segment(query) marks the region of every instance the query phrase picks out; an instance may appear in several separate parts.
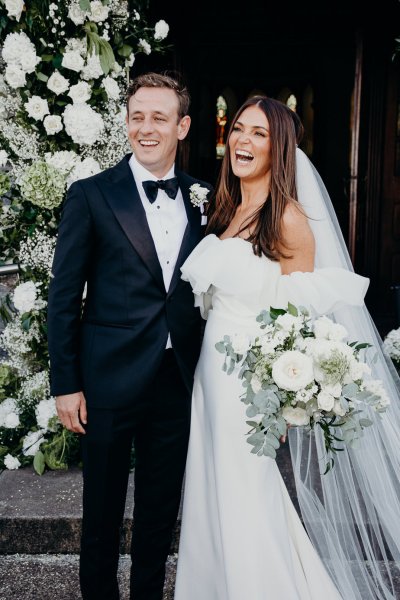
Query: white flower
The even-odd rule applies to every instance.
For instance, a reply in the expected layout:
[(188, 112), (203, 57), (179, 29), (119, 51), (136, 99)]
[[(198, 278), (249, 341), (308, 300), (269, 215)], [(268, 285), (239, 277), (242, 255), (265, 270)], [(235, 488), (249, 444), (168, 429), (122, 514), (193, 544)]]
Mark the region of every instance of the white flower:
[(370, 379), (363, 382), (362, 389), (367, 391), (376, 396), (380, 397), (379, 406), (383, 408), (387, 407), (390, 403), (390, 399), (387, 393), (385, 388), (384, 388), (382, 380), (374, 380)]
[(27, 73), (31, 73), (35, 71), (36, 65), (40, 62), (40, 58), (36, 54), (34, 49), (26, 50), (20, 58), (20, 63), (22, 70)]
[(100, 61), (99, 55), (93, 53), (87, 57), (86, 65), (82, 68), (81, 77), (86, 80), (96, 79), (103, 75), (103, 70), (101, 66)]
[(48, 80), (47, 85), (48, 89), (53, 92), (57, 95), (61, 94), (67, 91), (69, 87), (69, 81), (65, 77), (60, 74), (58, 70), (55, 70)]
[(48, 115), (50, 116), (46, 116), (43, 123), (46, 131), (47, 135), (53, 135), (57, 133), (63, 129), (63, 126), (61, 116), (55, 115)]
[(77, 84), (72, 86), (71, 87), (68, 93), (68, 95), (72, 100), (74, 104), (85, 103), (90, 99), (91, 95), (91, 86), (86, 82), (82, 81)]
[(161, 20), (156, 23), (155, 28), (154, 40), (162, 40), (166, 38), (168, 34), (169, 30), (169, 25), (163, 20)]
[(68, 105), (65, 110), (63, 116), (66, 132), (73, 140), (76, 143), (84, 145), (92, 145), (98, 138), (104, 127), (104, 123), (101, 115), (95, 112), (91, 107), (86, 104), (76, 104), (72, 105)]
[(85, 19), (88, 15), (88, 13), (81, 10), (81, 9), (78, 2), (73, 2), (70, 6), (68, 12), (68, 17), (72, 20), (75, 25), (80, 25), (84, 23)]
[[(122, 67), (120, 66), (118, 62), (114, 62), (114, 64), (111, 72), (112, 76), (117, 77), (124, 74), (123, 71)], [(133, 53), (129, 56), (133, 56), (134, 59), (134, 57)], [(133, 65), (133, 60), (132, 63)]]
[(294, 426), (298, 426), (309, 425), (310, 419), (305, 410), (299, 407), (291, 407), (287, 406), (282, 409), (282, 415), (286, 422)]
[(108, 97), (110, 99), (116, 100), (119, 98), (120, 94), (120, 90), (118, 85), (116, 81), (112, 77), (108, 76), (103, 79), (102, 85), (105, 89)]
[(339, 382), (335, 384), (329, 384), (323, 385), (323, 391), (324, 391), (329, 394), (336, 398), (340, 397), (342, 391), (342, 387)]
[(241, 334), (235, 333), (232, 337), (231, 342), (233, 350), (236, 354), (242, 355), (246, 353), (251, 346), (251, 340), (249, 336), (245, 334)]
[(311, 359), (306, 355), (298, 351), (285, 351), (274, 363), (272, 369), (272, 376), (277, 386), (283, 389), (291, 391), (297, 391), (305, 387), (314, 380), (313, 369), (313, 364)]
[(270, 335), (265, 335), (267, 336), (264, 336), (260, 339), (261, 351), (264, 355), (273, 355), (275, 351), (276, 346), (278, 345), (278, 341), (274, 338), (269, 336)]
[(40, 401), (35, 410), (37, 425), (43, 430), (48, 430), (49, 420), (57, 415), (55, 399), (54, 398), (51, 398)]
[(33, 281), (28, 281), (18, 285), (15, 289), (13, 296), (13, 302), (15, 307), (21, 314), (32, 311), (35, 308), (37, 296), (37, 287)]
[(45, 161), (49, 164), (53, 166), (62, 172), (66, 175), (72, 170), (79, 160), (78, 156), (75, 152), (71, 151), (58, 151), (53, 154), (49, 153), (45, 153)]
[(349, 375), (352, 380), (355, 381), (362, 379), (365, 374), (371, 374), (371, 370), (369, 366), (365, 363), (354, 358), (355, 359), (351, 359), (349, 369)]
[(18, 458), (17, 457), (13, 457), (12, 455), (8, 453), (5, 457), (4, 459), (4, 463), (5, 467), (9, 470), (15, 470), (19, 468), (21, 464)]
[(312, 389), (302, 389), (296, 392), (296, 401), (299, 402), (307, 402), (312, 398), (313, 394), (314, 393)]
[(314, 333), (316, 338), (321, 338), (336, 341), (342, 341), (348, 334), (347, 330), (340, 324), (334, 322), (326, 316), (322, 316), (314, 321)]
[(37, 453), (40, 448), (40, 446), (45, 440), (43, 436), (43, 432), (41, 430), (37, 431), (31, 431), (24, 437), (22, 451), (25, 456), (33, 456)]
[(390, 331), (385, 338), (383, 346), (386, 353), (396, 362), (400, 362), (400, 328)]
[(0, 167), (5, 167), (9, 159), (8, 156), (7, 152), (4, 150), (0, 150)]
[(19, 426), (20, 425), (20, 421), (19, 416), (16, 412), (11, 412), (5, 416), (4, 421), (4, 427), (7, 428), (13, 429)]
[(208, 202), (207, 197), (210, 190), (207, 188), (202, 186), (198, 183), (196, 183), (191, 185), (189, 189), (190, 191), (190, 199), (192, 204), (196, 207), (200, 207), (202, 213), (204, 209), (204, 204)]
[(318, 406), (321, 410), (330, 411), (333, 409), (335, 400), (334, 396), (325, 391), (326, 390), (321, 390), (321, 391), (317, 396)]
[(14, 89), (20, 88), (25, 86), (26, 82), (26, 73), (16, 65), (11, 64), (6, 67), (5, 74), (5, 78), (10, 87)]
[(35, 47), (27, 35), (23, 31), (18, 33), (11, 33), (6, 36), (2, 50), (2, 56), (4, 61), (8, 64), (13, 64), (21, 67), (21, 59), (26, 54), (32, 54), (36, 55)]
[(80, 72), (84, 66), (84, 60), (78, 51), (70, 51), (64, 53), (61, 65), (65, 68), (72, 70), (76, 72)]
[(45, 115), (49, 114), (49, 109), (47, 100), (35, 95), (33, 95), (24, 105), (27, 112), (30, 117), (36, 120), (42, 120)]
[(5, 0), (5, 6), (9, 17), (15, 17), (17, 21), (19, 21), (24, 7), (24, 1), (22, 0)]
[(89, 157), (80, 162), (77, 162), (74, 168), (71, 172), (67, 180), (67, 188), (69, 188), (72, 183), (78, 180), (86, 178), (101, 172), (101, 168), (99, 164), (96, 160), (91, 157)]
[(151, 52), (151, 45), (144, 39), (139, 39), (139, 45), (138, 43), (139, 50), (141, 49), (145, 54), (149, 55)]
[(296, 333), (300, 331), (303, 325), (303, 321), (302, 318), (294, 316), (289, 313), (282, 314), (284, 315), (279, 315), (275, 322), (280, 327), (285, 331), (291, 333), (292, 331), (296, 332)]
[(346, 414), (346, 410), (343, 407), (340, 401), (340, 399), (335, 399), (333, 408), (333, 412), (338, 416), (343, 416)]
[(66, 42), (65, 48), (65, 52), (71, 52), (75, 51), (79, 53), (82, 57), (86, 57), (87, 51), (87, 47), (86, 38), (81, 39), (79, 38), (69, 38)]
[(90, 20), (97, 23), (105, 21), (108, 17), (109, 10), (107, 6), (103, 4), (100, 0), (94, 0), (90, 2), (91, 9)]

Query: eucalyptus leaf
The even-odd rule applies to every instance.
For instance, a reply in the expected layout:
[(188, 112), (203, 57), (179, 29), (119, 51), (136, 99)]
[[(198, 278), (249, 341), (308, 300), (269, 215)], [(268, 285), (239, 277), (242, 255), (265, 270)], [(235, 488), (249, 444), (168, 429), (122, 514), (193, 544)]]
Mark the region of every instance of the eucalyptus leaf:
[(368, 427), (373, 425), (373, 421), (367, 418), (363, 418), (359, 420), (359, 423), (361, 427)]
[(90, 0), (79, 0), (79, 6), (83, 12), (91, 12)]
[(37, 79), (43, 82), (47, 82), (49, 78), (48, 76), (41, 72), (37, 72), (36, 75)]
[(293, 316), (297, 317), (298, 315), (298, 311), (296, 307), (297, 306), (295, 306), (289, 302), (288, 305), (288, 313), (292, 315)]
[(246, 409), (246, 413), (247, 417), (251, 418), (256, 416), (259, 413), (258, 408), (253, 405), (251, 405)]
[(35, 455), (34, 457), (33, 464), (34, 469), (38, 475), (42, 475), (44, 473), (45, 469), (45, 460), (43, 452), (40, 449)]
[(216, 350), (221, 353), (225, 353), (225, 343), (223, 342), (217, 342), (215, 345)]
[(264, 444), (263, 449), (263, 454), (273, 459), (276, 459), (276, 452), (274, 448), (274, 447), (269, 444)]

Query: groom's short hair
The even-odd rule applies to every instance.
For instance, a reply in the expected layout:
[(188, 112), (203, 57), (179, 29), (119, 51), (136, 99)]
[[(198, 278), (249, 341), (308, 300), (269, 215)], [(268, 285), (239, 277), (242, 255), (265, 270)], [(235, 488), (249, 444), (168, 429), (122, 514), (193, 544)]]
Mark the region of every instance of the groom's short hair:
[(126, 96), (127, 104), (127, 110), (129, 113), (129, 100), (141, 87), (156, 88), (166, 88), (171, 89), (176, 93), (178, 100), (178, 115), (180, 119), (189, 114), (190, 96), (187, 87), (176, 77), (166, 74), (161, 74), (153, 72), (149, 72), (138, 76), (131, 81), (128, 87)]

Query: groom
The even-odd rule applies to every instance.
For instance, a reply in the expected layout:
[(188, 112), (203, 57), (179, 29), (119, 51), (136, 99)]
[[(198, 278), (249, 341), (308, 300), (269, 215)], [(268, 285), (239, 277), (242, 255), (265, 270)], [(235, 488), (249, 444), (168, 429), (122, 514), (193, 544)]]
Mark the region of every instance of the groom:
[[(189, 435), (191, 387), (200, 347), (200, 315), (195, 308), (191, 286), (180, 279), (180, 266), (203, 236), (201, 211), (190, 202), (190, 186), (200, 182), (174, 168), (177, 145), (187, 136), (190, 125), (188, 91), (170, 76), (149, 73), (132, 80), (127, 93), (127, 131), (133, 152), (116, 165), (97, 175), (74, 183), (70, 188), (60, 224), (48, 304), (48, 334), (51, 365), (51, 393), (56, 396), (58, 415), (64, 426), (82, 435), (83, 475), (83, 524), (80, 565), (80, 583), (84, 600), (113, 600), (119, 598), (117, 575), (120, 535), (127, 488), (132, 440), (135, 448), (135, 500), (132, 541), (131, 597), (135, 600), (162, 600), (165, 564), (178, 511)], [(87, 285), (87, 295), (82, 312), (81, 304), (85, 281)]]

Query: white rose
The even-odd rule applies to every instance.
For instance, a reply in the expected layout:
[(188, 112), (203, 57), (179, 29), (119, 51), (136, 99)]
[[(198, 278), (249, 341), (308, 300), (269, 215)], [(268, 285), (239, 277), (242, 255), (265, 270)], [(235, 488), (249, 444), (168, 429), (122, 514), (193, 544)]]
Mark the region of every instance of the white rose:
[(39, 97), (40, 96), (33, 95), (24, 105), (25, 109), (30, 117), (36, 120), (41, 120), (49, 113), (49, 109), (47, 100)]
[(29, 281), (18, 285), (14, 290), (13, 299), (13, 303), (18, 312), (22, 314), (28, 312), (32, 311), (35, 307), (37, 296), (37, 287), (33, 281)]
[(84, 60), (78, 51), (69, 51), (64, 54), (61, 65), (65, 68), (72, 70), (76, 72), (80, 72), (84, 66)]
[(103, 22), (108, 19), (109, 10), (107, 6), (103, 4), (100, 0), (94, 0), (90, 2), (91, 9), (90, 20), (97, 23), (99, 22)]
[(349, 374), (350, 378), (355, 381), (362, 379), (365, 374), (371, 375), (371, 371), (370, 367), (365, 363), (354, 358), (350, 361)]
[(36, 54), (34, 50), (24, 51), (20, 58), (20, 64), (22, 69), (27, 73), (31, 73), (35, 71), (36, 65), (40, 62), (40, 58)]
[(284, 407), (282, 411), (282, 415), (286, 422), (294, 426), (298, 426), (309, 425), (310, 419), (305, 410), (299, 407)]
[(23, 0), (5, 0), (5, 6), (9, 17), (15, 17), (17, 21), (19, 21), (24, 7), (24, 3)]
[(232, 337), (231, 341), (233, 350), (237, 354), (242, 355), (246, 353), (251, 346), (251, 341), (248, 335), (244, 334), (239, 334), (235, 333)]
[(72, 100), (74, 104), (85, 103), (90, 99), (91, 95), (91, 86), (86, 82), (82, 81), (77, 84), (72, 86), (71, 87), (68, 93), (68, 95)]
[(108, 97), (110, 99), (116, 100), (118, 99), (120, 95), (120, 91), (119, 87), (117, 83), (112, 77), (108, 76), (103, 79), (102, 85), (105, 89)]
[(275, 322), (280, 327), (285, 331), (290, 333), (294, 330), (296, 333), (300, 331), (303, 325), (303, 322), (301, 318), (292, 315), (288, 313), (282, 314), (284, 315), (279, 315)]
[(75, 104), (71, 105), (68, 105), (64, 111), (63, 116), (66, 132), (73, 140), (76, 143), (84, 145), (92, 145), (98, 138), (104, 128), (104, 123), (101, 115), (95, 112), (91, 107), (86, 104)]
[(53, 135), (57, 133), (63, 129), (63, 126), (61, 117), (57, 115), (48, 115), (50, 116), (46, 116), (43, 123), (46, 131), (47, 135)]
[(151, 52), (151, 45), (144, 39), (139, 39), (139, 43), (138, 46), (145, 54), (149, 55)]
[(11, 454), (7, 454), (4, 459), (4, 463), (5, 467), (9, 470), (15, 470), (19, 468), (21, 464), (18, 458), (17, 457), (13, 457)]
[(341, 403), (339, 399), (335, 399), (333, 408), (333, 412), (338, 416), (343, 416), (346, 414), (346, 410), (343, 408)]
[(12, 412), (8, 414), (7, 414), (4, 419), (4, 427), (7, 428), (13, 429), (19, 426), (20, 425), (20, 421), (18, 413)]
[(44, 441), (43, 433), (40, 429), (39, 431), (31, 431), (24, 437), (22, 451), (25, 456), (35, 456), (41, 445)]
[(82, 11), (80, 7), (78, 2), (75, 3), (75, 2), (70, 5), (68, 13), (68, 17), (72, 20), (75, 25), (80, 25), (84, 23), (85, 19), (88, 15), (89, 14), (83, 11)]
[(277, 386), (283, 389), (291, 391), (297, 391), (305, 387), (313, 381), (314, 377), (312, 360), (306, 355), (298, 351), (286, 351), (277, 359), (273, 365), (272, 372), (272, 376)]
[(53, 397), (49, 399), (41, 400), (35, 409), (35, 413), (38, 427), (45, 431), (48, 430), (49, 420), (57, 415), (55, 400)]
[(342, 387), (339, 382), (335, 384), (331, 385), (331, 384), (324, 385), (322, 390), (336, 398), (340, 397), (342, 391)]
[(321, 390), (321, 391), (317, 396), (318, 406), (321, 410), (330, 411), (333, 409), (334, 404), (335, 400), (334, 396), (330, 394), (323, 390)]
[(7, 164), (8, 160), (8, 156), (6, 151), (4, 150), (0, 150), (0, 167), (3, 167)]
[(10, 87), (14, 89), (20, 88), (25, 86), (26, 82), (26, 73), (16, 66), (12, 64), (6, 67), (5, 74), (5, 78)]
[(56, 70), (50, 77), (47, 82), (47, 86), (49, 90), (53, 92), (57, 95), (61, 94), (67, 91), (69, 87), (69, 81)]
[(341, 325), (333, 322), (332, 320), (325, 316), (323, 316), (314, 321), (314, 333), (316, 338), (320, 338), (337, 341), (342, 341), (348, 334), (347, 330)]
[(161, 20), (157, 22), (155, 26), (155, 30), (154, 39), (158, 40), (162, 40), (166, 38), (168, 34), (169, 30), (169, 25), (163, 20)]

